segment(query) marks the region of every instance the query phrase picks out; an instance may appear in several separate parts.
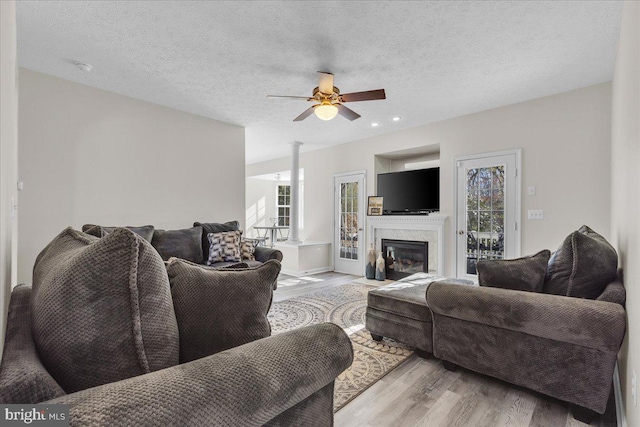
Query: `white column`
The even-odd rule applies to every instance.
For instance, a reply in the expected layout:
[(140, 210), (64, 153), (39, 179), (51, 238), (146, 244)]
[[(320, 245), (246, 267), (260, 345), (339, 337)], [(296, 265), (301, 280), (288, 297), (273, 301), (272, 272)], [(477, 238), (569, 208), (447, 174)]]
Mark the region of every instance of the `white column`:
[(299, 150), (302, 143), (295, 140), (291, 145), (292, 147), (291, 159), (290, 200), (290, 228), (288, 238), (288, 243), (300, 243), (299, 236), (299, 213), (300, 199), (299, 194), (300, 190), (299, 181)]

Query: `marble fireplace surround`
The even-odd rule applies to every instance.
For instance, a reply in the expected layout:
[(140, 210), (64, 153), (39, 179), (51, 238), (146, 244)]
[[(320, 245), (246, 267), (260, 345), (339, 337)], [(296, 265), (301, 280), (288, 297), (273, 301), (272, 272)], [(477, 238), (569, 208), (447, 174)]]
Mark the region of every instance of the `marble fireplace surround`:
[(429, 272), (441, 275), (444, 273), (444, 260), (443, 256), (444, 250), (444, 227), (446, 216), (438, 214), (416, 216), (406, 215), (394, 215), (372, 216), (367, 216), (367, 250), (372, 242), (373, 243), (377, 253), (381, 250), (381, 239), (411, 240), (409, 241), (425, 241), (428, 243), (429, 259)]

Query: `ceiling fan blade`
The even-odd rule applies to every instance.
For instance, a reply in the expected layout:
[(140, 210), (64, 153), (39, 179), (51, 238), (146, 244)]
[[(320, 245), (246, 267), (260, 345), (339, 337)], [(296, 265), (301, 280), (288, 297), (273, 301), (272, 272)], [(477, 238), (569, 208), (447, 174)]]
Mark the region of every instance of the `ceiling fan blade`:
[(346, 94), (342, 94), (340, 97), (341, 102), (354, 102), (372, 100), (386, 99), (385, 90), (383, 89), (379, 89), (377, 90), (365, 91)]
[(305, 119), (313, 113), (315, 106), (315, 105), (310, 107), (297, 117), (293, 120), (294, 122), (299, 121), (301, 121)]
[(303, 96), (287, 96), (271, 95), (267, 95), (267, 98), (281, 98), (292, 99), (307, 100), (311, 100), (314, 98), (311, 98)]
[(350, 120), (351, 121), (355, 120), (361, 117), (361, 116), (352, 110), (340, 104), (333, 104), (337, 106), (338, 110), (338, 114)]
[(334, 82), (334, 78), (333, 74), (325, 72), (318, 71), (319, 84), (318, 85), (319, 91), (327, 95), (331, 95), (333, 92)]

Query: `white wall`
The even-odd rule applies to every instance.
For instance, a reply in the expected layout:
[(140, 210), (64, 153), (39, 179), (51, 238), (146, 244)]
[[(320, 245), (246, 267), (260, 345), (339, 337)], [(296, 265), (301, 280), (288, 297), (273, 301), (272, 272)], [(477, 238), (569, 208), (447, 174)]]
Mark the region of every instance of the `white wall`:
[[(17, 157), (18, 113), (18, 88), (16, 50), (16, 6), (14, 1), (0, 1), (0, 8), (0, 323), (0, 343), (4, 343), (4, 336), (10, 291), (17, 281), (16, 263), (17, 253), (17, 218), (12, 218), (13, 200), (17, 201), (17, 193), (16, 189), (18, 164)], [(0, 358), (2, 354), (2, 345), (0, 345)]]
[(48, 242), (66, 226), (80, 227), (85, 223), (108, 225), (135, 225), (152, 224), (157, 228), (172, 229), (191, 227), (194, 221), (221, 222), (236, 219), (244, 223), (245, 204), (244, 128), (186, 113), (20, 68), (20, 177), (26, 188), (21, 192), (19, 280), (29, 282), (35, 258)]
[[(274, 180), (273, 181), (257, 178), (246, 178), (246, 200), (245, 204), (246, 208), (246, 236), (253, 237), (259, 236), (253, 228), (255, 226), (271, 226), (270, 218), (277, 217), (276, 198), (276, 188), (278, 183)], [(264, 235), (264, 230), (259, 234)]]
[[(522, 220), (522, 254), (530, 254), (544, 248), (555, 249), (569, 233), (586, 223), (608, 238), (610, 229), (610, 173), (611, 85), (606, 83), (478, 113), (301, 154), (300, 164), (305, 170), (305, 226), (304, 239), (333, 242), (333, 174), (358, 170), (367, 170), (367, 195), (374, 195), (376, 154), (436, 144), (440, 144), (441, 190), (441, 213), (453, 217), (453, 188), (454, 160), (456, 156), (516, 148), (522, 148), (523, 174), (523, 214), (529, 209), (544, 209), (545, 219), (541, 221)], [(286, 169), (289, 159), (283, 158), (265, 162), (247, 165), (247, 177)], [(445, 226), (445, 274), (454, 275), (454, 232), (450, 219)], [(532, 185), (538, 187), (536, 196), (526, 196), (525, 188)]]
[(621, 29), (613, 82), (612, 121), (612, 172), (611, 191), (612, 241), (619, 251), (620, 264), (624, 271), (624, 280), (627, 293), (627, 303), (628, 327), (627, 336), (619, 357), (623, 399), (628, 426), (640, 426), (640, 409), (634, 405), (631, 389), (631, 377), (634, 371), (640, 376), (640, 366), (637, 359), (640, 354), (640, 221), (640, 174), (639, 170), (640, 158), (640, 3), (627, 1), (624, 6)]

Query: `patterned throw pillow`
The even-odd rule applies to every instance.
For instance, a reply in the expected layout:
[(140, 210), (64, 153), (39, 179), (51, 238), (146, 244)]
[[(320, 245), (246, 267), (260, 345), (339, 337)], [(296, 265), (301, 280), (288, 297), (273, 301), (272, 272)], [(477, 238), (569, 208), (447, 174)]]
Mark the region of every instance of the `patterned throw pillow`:
[(208, 237), (210, 245), (209, 257), (207, 261), (207, 265), (211, 265), (218, 262), (241, 262), (240, 245), (240, 239), (241, 233), (238, 229), (234, 231), (216, 233), (209, 233)]
[(256, 242), (252, 240), (242, 240), (241, 243), (241, 256), (242, 260), (255, 260), (255, 254), (254, 256)]

